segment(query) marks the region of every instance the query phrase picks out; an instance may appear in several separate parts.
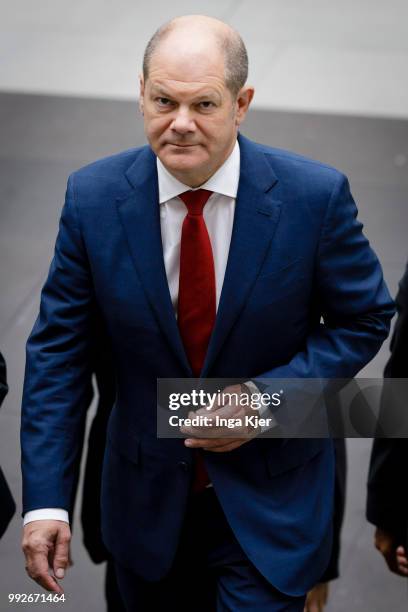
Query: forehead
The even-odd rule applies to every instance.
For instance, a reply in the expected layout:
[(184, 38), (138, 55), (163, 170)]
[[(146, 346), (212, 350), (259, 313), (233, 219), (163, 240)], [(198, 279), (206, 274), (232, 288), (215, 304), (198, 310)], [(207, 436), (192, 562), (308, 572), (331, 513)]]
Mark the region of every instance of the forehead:
[(216, 86), (225, 83), (225, 66), (224, 55), (214, 37), (200, 37), (194, 40), (189, 34), (181, 36), (172, 35), (162, 41), (151, 57), (149, 68), (149, 79), (152, 83), (165, 80), (181, 87), (195, 84), (198, 86), (206, 84)]

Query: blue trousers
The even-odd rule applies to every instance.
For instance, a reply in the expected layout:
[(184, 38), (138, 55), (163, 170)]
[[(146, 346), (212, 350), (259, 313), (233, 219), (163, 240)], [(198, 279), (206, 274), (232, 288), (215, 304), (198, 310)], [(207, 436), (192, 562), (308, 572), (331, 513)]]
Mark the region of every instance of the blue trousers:
[(246, 556), (230, 528), (212, 487), (202, 493), (192, 496), (187, 514), (175, 560), (170, 573), (159, 582), (146, 582), (115, 560), (115, 567), (119, 589), (128, 612), (163, 612), (176, 610), (182, 612), (303, 612), (305, 597), (290, 597), (278, 591), (262, 576)]

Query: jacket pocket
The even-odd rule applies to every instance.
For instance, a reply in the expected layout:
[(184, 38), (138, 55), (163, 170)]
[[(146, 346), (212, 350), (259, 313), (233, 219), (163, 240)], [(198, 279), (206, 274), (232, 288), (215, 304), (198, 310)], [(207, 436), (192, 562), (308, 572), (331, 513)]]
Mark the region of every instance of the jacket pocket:
[(266, 450), (266, 463), (269, 476), (273, 477), (299, 467), (306, 463), (323, 451), (328, 441), (324, 439), (290, 439), (278, 448), (274, 448), (270, 451)]

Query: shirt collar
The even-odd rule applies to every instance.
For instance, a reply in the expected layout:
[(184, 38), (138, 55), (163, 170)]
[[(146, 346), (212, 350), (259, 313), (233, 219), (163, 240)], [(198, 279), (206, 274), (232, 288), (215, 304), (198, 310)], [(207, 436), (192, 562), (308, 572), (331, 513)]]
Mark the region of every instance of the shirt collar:
[[(240, 171), (240, 152), (238, 140), (236, 140), (233, 150), (230, 155), (216, 172), (203, 184), (198, 188), (207, 189), (216, 193), (222, 194), (232, 198), (236, 198), (238, 187)], [(177, 179), (167, 170), (158, 157), (156, 158), (158, 176), (159, 196), (159, 202), (161, 204), (177, 196), (186, 191), (192, 188), (184, 184)]]

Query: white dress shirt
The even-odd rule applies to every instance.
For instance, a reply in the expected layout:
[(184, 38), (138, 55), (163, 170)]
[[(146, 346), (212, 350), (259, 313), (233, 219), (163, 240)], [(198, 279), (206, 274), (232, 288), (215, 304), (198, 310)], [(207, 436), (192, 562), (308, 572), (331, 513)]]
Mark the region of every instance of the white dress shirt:
[[(203, 214), (210, 240), (213, 254), (215, 272), (216, 292), (216, 308), (218, 306), (226, 268), (231, 238), (235, 209), (235, 203), (238, 186), (240, 170), (240, 155), (238, 141), (236, 141), (233, 151), (221, 167), (199, 188), (208, 190), (213, 192), (204, 207)], [(161, 230), (165, 266), (172, 302), (177, 317), (177, 311), (180, 259), (180, 248), (182, 224), (187, 212), (187, 207), (178, 196), (182, 193), (192, 189), (182, 183), (169, 173), (157, 157)]]
[[(233, 151), (223, 164), (200, 188), (209, 190), (213, 192), (205, 205), (203, 214), (209, 235), (213, 253), (216, 285), (216, 307), (218, 308), (219, 301), (225, 273), (231, 238), (235, 209), (235, 205), (240, 173), (240, 153), (238, 141), (236, 141)], [(180, 258), (180, 247), (182, 223), (187, 213), (187, 207), (178, 195), (192, 188), (182, 183), (169, 173), (157, 157), (157, 164), (161, 230), (165, 268), (174, 310), (177, 316), (178, 291)], [(69, 522), (67, 510), (58, 508), (44, 508), (27, 512), (24, 516), (24, 525), (35, 520), (58, 520)]]

